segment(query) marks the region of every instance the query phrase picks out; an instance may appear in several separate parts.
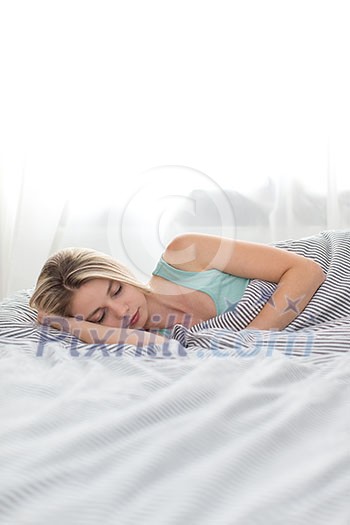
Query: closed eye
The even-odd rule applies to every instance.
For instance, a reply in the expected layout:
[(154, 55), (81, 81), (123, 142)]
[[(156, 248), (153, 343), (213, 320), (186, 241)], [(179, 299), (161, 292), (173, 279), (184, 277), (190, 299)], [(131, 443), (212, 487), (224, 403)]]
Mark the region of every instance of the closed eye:
[(119, 285), (117, 289), (114, 291), (112, 295), (113, 297), (118, 295), (121, 291), (122, 289), (122, 285)]
[(106, 312), (104, 309), (103, 312), (101, 316), (95, 321), (94, 322), (98, 324), (102, 323), (105, 317), (106, 313)]
[[(96, 322), (94, 323), (101, 324), (105, 318), (106, 314), (106, 309), (104, 309), (101, 316), (95, 321)], [(118, 295), (121, 291), (122, 289), (122, 285), (118, 285), (117, 289), (114, 290), (111, 294), (112, 297), (114, 297)]]
[[(104, 320), (106, 316), (107, 312), (107, 308), (106, 308), (100, 307), (102, 308), (97, 308), (87, 319), (94, 323), (101, 324)], [(108, 288), (106, 295), (111, 297), (112, 298), (116, 297), (117, 296), (121, 293), (123, 286), (118, 281), (117, 286), (114, 290), (113, 288), (113, 284), (116, 281), (110, 280)], [(94, 316), (99, 312), (101, 312), (101, 316), (94, 320)]]

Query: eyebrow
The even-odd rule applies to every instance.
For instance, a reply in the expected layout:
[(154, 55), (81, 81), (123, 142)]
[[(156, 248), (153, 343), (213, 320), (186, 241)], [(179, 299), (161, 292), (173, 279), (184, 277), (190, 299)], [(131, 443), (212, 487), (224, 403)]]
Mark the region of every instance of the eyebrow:
[[(90, 314), (89, 315), (86, 320), (89, 321), (91, 317), (93, 317), (98, 311), (102, 309), (102, 307), (98, 307)], [(106, 296), (109, 296), (110, 294), (113, 283), (113, 280), (110, 280), (109, 283), (106, 294)]]

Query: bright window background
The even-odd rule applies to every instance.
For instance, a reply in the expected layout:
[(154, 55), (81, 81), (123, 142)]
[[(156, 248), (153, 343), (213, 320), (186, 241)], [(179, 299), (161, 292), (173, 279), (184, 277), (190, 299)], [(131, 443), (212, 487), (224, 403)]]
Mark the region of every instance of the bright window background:
[[(121, 229), (123, 212), (142, 186), (161, 189), (159, 214), (168, 213), (189, 189), (196, 190), (197, 181), (191, 185), (191, 173), (202, 173), (220, 187), (241, 193), (268, 210), (268, 229), (237, 229), (238, 235), (268, 242), (287, 236), (313, 233), (323, 228), (349, 227), (349, 161), (350, 117), (348, 65), (350, 45), (348, 3), (339, 1), (268, 1), (180, 0), (176, 2), (150, 0), (104, 1), (26, 1), (10, 0), (0, 3), (1, 89), (0, 123), (1, 243), (1, 284), (2, 296), (18, 288), (32, 286), (40, 267), (49, 254), (67, 244), (86, 245), (111, 252), (142, 274), (148, 274), (174, 228), (167, 229), (161, 216), (153, 224), (149, 217), (158, 200), (139, 199), (136, 215)], [(179, 182), (175, 192), (170, 170), (156, 170), (162, 166), (184, 166), (189, 177), (174, 176)], [(311, 219), (314, 202), (320, 202), (323, 220)], [(307, 218), (295, 208), (304, 200), (311, 210)], [(168, 208), (164, 212), (164, 197), (173, 197)], [(142, 250), (134, 251), (138, 233)]]

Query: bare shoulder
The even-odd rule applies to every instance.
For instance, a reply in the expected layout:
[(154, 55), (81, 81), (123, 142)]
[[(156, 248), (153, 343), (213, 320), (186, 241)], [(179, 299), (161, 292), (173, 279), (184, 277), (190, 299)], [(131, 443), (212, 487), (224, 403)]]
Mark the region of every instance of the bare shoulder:
[(163, 255), (164, 260), (169, 264), (177, 268), (188, 271), (201, 271), (217, 267), (216, 261), (220, 260), (232, 258), (235, 241), (230, 239), (218, 236), (196, 233), (186, 233), (177, 236), (168, 244)]

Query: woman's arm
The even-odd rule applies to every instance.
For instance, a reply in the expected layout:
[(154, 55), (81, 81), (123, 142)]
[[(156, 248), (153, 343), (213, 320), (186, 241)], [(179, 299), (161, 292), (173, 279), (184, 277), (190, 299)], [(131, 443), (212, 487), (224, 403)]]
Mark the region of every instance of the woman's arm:
[(320, 265), (311, 259), (302, 256), (279, 248), (255, 243), (234, 240), (217, 236), (197, 234), (193, 233), (178, 236), (169, 244), (163, 256), (166, 261), (177, 268), (188, 271), (201, 271), (215, 268), (224, 272), (244, 278), (265, 280), (278, 284), (277, 289), (258, 315), (247, 327), (264, 330), (269, 329), (281, 330), (293, 321), (306, 306), (325, 279), (325, 275)]
[(39, 323), (70, 333), (85, 343), (118, 344), (128, 344), (138, 346), (145, 346), (151, 344), (161, 344), (169, 340), (165, 337), (141, 330), (121, 328), (115, 328), (70, 317), (63, 317), (48, 315), (42, 312), (38, 312), (38, 319)]

